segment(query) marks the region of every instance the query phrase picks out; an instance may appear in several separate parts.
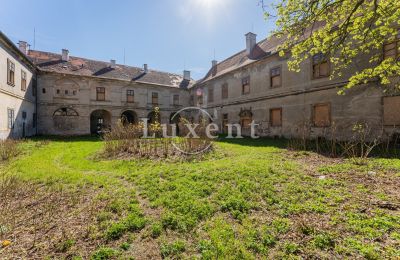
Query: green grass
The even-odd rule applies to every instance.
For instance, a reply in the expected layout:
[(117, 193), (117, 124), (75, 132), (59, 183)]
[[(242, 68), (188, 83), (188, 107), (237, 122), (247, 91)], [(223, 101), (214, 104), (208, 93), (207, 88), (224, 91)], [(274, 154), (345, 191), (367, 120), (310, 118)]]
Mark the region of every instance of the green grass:
[[(167, 258), (175, 258), (195, 256), (207, 259), (226, 258), (256, 259), (265, 257), (279, 259), (303, 257), (313, 258), (346, 258), (363, 257), (371, 259), (400, 257), (400, 217), (398, 211), (382, 209), (368, 203), (368, 200), (397, 200), (395, 189), (378, 189), (369, 182), (364, 183), (363, 178), (390, 179), (399, 182), (400, 161), (396, 159), (373, 159), (368, 166), (357, 166), (348, 161), (340, 164), (319, 165), (313, 174), (307, 173), (306, 166), (287, 155), (284, 141), (263, 139), (257, 140), (237, 140), (217, 143), (215, 153), (208, 155), (204, 160), (185, 162), (172, 162), (141, 160), (102, 160), (97, 157), (103, 146), (102, 142), (93, 137), (63, 139), (52, 138), (48, 143), (39, 145), (43, 139), (36, 139), (22, 143), (23, 155), (3, 167), (2, 171), (16, 175), (25, 180), (50, 186), (59, 185), (73, 189), (89, 187), (98, 192), (94, 199), (105, 202), (104, 208), (96, 212), (91, 229), (96, 230), (89, 236), (98, 246), (90, 252), (92, 259), (108, 259), (122, 255), (129, 256), (135, 251), (135, 241), (154, 241), (158, 246), (158, 255)], [(70, 239), (60, 245), (61, 251), (67, 251), (80, 241)], [(133, 233), (132, 246), (125, 242)], [(314, 176), (323, 174), (328, 177), (322, 180)], [(369, 171), (377, 172), (376, 176), (367, 176)], [(358, 178), (359, 184), (353, 180), (354, 175)], [(301, 156), (309, 156), (313, 153), (308, 153)]]

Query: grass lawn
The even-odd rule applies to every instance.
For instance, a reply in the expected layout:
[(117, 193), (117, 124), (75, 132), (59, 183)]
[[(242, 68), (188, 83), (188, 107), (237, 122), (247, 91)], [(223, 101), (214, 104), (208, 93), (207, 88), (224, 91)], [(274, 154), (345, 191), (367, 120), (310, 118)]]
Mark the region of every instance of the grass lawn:
[(321, 258), (326, 259), (341, 258), (400, 259), (400, 159), (371, 159), (369, 165), (357, 166), (347, 160), (327, 158), (310, 152), (295, 152), (286, 150), (284, 141), (274, 140), (239, 140), (217, 143), (215, 152), (200, 161), (180, 162), (137, 160), (102, 160), (97, 156), (103, 145), (101, 141), (92, 137), (67, 139), (35, 139), (21, 143), (22, 154), (8, 163), (3, 163), (0, 168), (0, 241), (9, 240), (11, 244), (0, 249), (0, 259), (26, 258), (89, 259), (157, 259), (161, 258), (250, 259), (266, 258), (271, 259)]

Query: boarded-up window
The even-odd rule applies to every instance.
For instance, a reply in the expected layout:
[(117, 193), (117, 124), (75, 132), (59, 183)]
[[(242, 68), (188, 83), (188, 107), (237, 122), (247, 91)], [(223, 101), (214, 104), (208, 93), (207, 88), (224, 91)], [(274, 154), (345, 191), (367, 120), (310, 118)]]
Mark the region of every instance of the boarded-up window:
[(228, 97), (228, 85), (229, 84), (225, 83), (222, 85), (222, 99), (227, 99)]
[(10, 85), (14, 86), (15, 84), (15, 65), (11, 60), (7, 59), (7, 83)]
[(389, 126), (400, 126), (400, 96), (396, 96), (392, 97), (384, 97), (383, 101), (384, 109), (384, 125)]
[(104, 101), (105, 99), (105, 88), (103, 87), (97, 87), (96, 90), (96, 100), (99, 101)]
[(158, 97), (158, 93), (156, 92), (152, 92), (152, 104), (154, 105), (158, 105), (159, 102)]
[(240, 124), (242, 128), (249, 128), (252, 122), (253, 113), (249, 110), (242, 110), (239, 115), (240, 117)]
[(250, 92), (250, 78), (249, 76), (242, 79), (242, 94), (249, 94)]
[(330, 69), (329, 62), (326, 56), (322, 54), (318, 54), (313, 56), (312, 60), (313, 78), (317, 78), (328, 77), (330, 74)]
[(277, 127), (282, 126), (282, 108), (273, 108), (275, 109), (270, 109), (270, 125), (274, 127)]
[(384, 55), (384, 59), (391, 58), (392, 58), (396, 59), (400, 54), (399, 48), (400, 46), (400, 28), (398, 31), (396, 40), (391, 42), (385, 43), (383, 49)]
[(173, 96), (173, 105), (178, 106), (179, 104), (179, 96), (180, 95), (176, 94), (174, 95)]
[(134, 90), (127, 90), (127, 102), (130, 103), (134, 103)]
[(208, 102), (210, 102), (210, 103), (214, 101), (214, 92), (212, 88), (209, 88), (208, 91)]
[(329, 127), (331, 124), (331, 117), (330, 104), (317, 104), (313, 106), (313, 123), (315, 127)]
[(26, 91), (27, 83), (27, 75), (25, 71), (23, 70), (21, 70), (21, 89), (22, 91)]
[(272, 68), (270, 72), (270, 83), (272, 88), (276, 87), (280, 87), (281, 85), (281, 67), (275, 67), (277, 68)]

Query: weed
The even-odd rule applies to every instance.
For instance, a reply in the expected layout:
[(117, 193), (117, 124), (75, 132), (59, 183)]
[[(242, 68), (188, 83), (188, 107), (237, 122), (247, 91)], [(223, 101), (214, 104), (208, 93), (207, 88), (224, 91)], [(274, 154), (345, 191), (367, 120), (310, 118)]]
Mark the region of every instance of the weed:
[(120, 247), (121, 249), (125, 251), (129, 250), (130, 246), (131, 245), (127, 242), (125, 242), (121, 244)]
[(119, 252), (111, 248), (103, 247), (99, 249), (91, 256), (91, 259), (94, 260), (108, 260), (118, 255), (119, 253)]
[(122, 223), (113, 223), (107, 230), (105, 236), (106, 239), (109, 240), (116, 240), (122, 237), (126, 231), (127, 229), (127, 227)]
[(185, 242), (181, 241), (182, 240), (178, 240), (170, 244), (162, 244), (160, 248), (161, 254), (163, 258), (170, 257), (178, 257), (181, 253), (185, 252), (186, 248)]
[(56, 247), (56, 251), (59, 252), (67, 252), (71, 247), (75, 245), (75, 240), (71, 239), (66, 239), (68, 240), (61, 241)]

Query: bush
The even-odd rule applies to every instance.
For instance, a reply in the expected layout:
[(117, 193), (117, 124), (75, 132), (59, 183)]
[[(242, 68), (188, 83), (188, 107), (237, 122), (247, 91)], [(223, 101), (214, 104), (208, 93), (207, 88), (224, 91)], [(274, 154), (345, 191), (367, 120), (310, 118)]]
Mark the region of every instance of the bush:
[(1, 161), (6, 161), (18, 155), (19, 153), (18, 143), (17, 141), (8, 139), (9, 140), (0, 140), (0, 157)]

